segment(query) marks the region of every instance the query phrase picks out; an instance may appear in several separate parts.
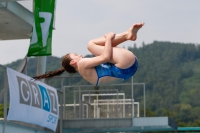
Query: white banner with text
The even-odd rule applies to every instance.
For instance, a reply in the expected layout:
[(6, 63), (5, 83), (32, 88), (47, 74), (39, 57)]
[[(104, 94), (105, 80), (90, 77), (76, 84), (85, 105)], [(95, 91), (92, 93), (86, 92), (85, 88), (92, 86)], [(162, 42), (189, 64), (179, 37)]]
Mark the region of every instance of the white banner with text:
[(28, 123), (34, 124), (51, 129), (55, 132), (57, 126), (59, 113), (58, 100), (57, 90), (54, 88), (41, 82), (32, 79), (32, 78), (13, 70), (9, 68), (7, 68), (8, 81), (10, 93), (10, 106), (7, 119), (10, 120), (20, 121)]

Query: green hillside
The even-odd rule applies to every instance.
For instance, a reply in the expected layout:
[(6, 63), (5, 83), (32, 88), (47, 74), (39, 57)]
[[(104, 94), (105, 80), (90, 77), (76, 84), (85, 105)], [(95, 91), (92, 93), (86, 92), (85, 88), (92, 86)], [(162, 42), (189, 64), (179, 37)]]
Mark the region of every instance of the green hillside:
[[(165, 116), (167, 115), (176, 120), (179, 124), (179, 126), (199, 126), (200, 122), (200, 45), (165, 42), (160, 42), (156, 41), (151, 44), (144, 45), (138, 49), (136, 46), (128, 48), (137, 56), (139, 63), (139, 67), (137, 72), (134, 76), (134, 82), (144, 82), (146, 86), (146, 96), (147, 116)], [(56, 57), (47, 57), (47, 72), (61, 67), (61, 59)], [(27, 69), (27, 75), (31, 76), (35, 76), (36, 70), (37, 62), (36, 58), (30, 58)], [(73, 79), (68, 79), (64, 81), (66, 85), (73, 84), (89, 84), (82, 79), (75, 78)], [(142, 89), (138, 90), (136, 87), (136, 92), (134, 92), (134, 99), (142, 103), (143, 95)], [(50, 79), (49, 82), (52, 86), (60, 88), (60, 82)], [(7, 65), (8, 67), (15, 68), (17, 67), (21, 60), (17, 61)], [(73, 100), (71, 91), (68, 95), (66, 100), (70, 102)], [(121, 88), (118, 92), (124, 92), (128, 90), (125, 88)], [(0, 79), (1, 84), (2, 83), (3, 77), (2, 71), (0, 70), (1, 74)], [(141, 115), (142, 113), (143, 107), (141, 104)], [(129, 95), (126, 97), (131, 97), (129, 92)], [(3, 88), (2, 84), (0, 86), (2, 88)]]

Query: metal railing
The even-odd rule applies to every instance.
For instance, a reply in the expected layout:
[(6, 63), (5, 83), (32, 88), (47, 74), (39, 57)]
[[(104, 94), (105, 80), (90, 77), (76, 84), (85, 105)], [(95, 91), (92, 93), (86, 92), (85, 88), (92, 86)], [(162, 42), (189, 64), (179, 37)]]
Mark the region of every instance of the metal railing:
[[(52, 79), (56, 80), (54, 79), (60, 79), (61, 81), (61, 85), (60, 85), (63, 91), (63, 105), (67, 105), (66, 104), (66, 89), (73, 88), (77, 88), (75, 89), (74, 89), (74, 93), (78, 93), (77, 92), (79, 93), (79, 108), (80, 108), (79, 112), (79, 116), (78, 118), (84, 118), (80, 115), (82, 115), (81, 111), (81, 107), (83, 103), (82, 104), (81, 97), (81, 93), (84, 92), (88, 92), (86, 93), (91, 94), (91, 92), (98, 92), (97, 90), (93, 90), (89, 89), (88, 91), (88, 88), (94, 87), (95, 89), (95, 86), (93, 85), (65, 85), (64, 83), (64, 79), (66, 79), (68, 80), (72, 78), (83, 78), (79, 75), (74, 75), (72, 76), (57, 76)], [(146, 104), (145, 83), (133, 83), (133, 76), (131, 82), (131, 83), (112, 84), (110, 85), (101, 85), (100, 87), (123, 86), (131, 86), (130, 91), (133, 91), (134, 93), (134, 86), (139, 86), (140, 84), (143, 88), (143, 94), (144, 108), (144, 112), (143, 113), (145, 118), (146, 116)], [(74, 95), (73, 99), (74, 99), (73, 103), (68, 103), (70, 104), (74, 104), (74, 118), (77, 118), (75, 115), (76, 113), (76, 99), (75, 101), (76, 97), (75, 94)], [(63, 108), (63, 117), (66, 118), (65, 113), (67, 111), (65, 106)], [(134, 117), (134, 100), (133, 100), (132, 109), (133, 116), (131, 117)], [(116, 91), (118, 94), (118, 90), (116, 89), (115, 89), (111, 91)], [(132, 99), (134, 99), (133, 92), (131, 100)], [(104, 91), (105, 93), (105, 88), (104, 90), (100, 90), (99, 92)], [(86, 90), (83, 90), (83, 88), (87, 88)], [(86, 103), (84, 104), (90, 104), (90, 102)], [(107, 92), (112, 90), (108, 89)], [(118, 100), (118, 96), (117, 94), (117, 98)], [(117, 116), (118, 118), (118, 114), (117, 112)]]

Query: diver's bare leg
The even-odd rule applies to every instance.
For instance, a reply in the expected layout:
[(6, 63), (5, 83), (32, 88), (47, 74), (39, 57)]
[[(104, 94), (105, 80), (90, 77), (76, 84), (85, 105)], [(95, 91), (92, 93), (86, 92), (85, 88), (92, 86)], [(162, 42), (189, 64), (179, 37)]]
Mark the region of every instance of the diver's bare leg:
[[(118, 34), (116, 34), (114, 39), (112, 41), (112, 47), (115, 47), (121, 43), (122, 43), (128, 40), (135, 41), (137, 38), (137, 33), (140, 28), (145, 24), (143, 23), (137, 23), (132, 26), (126, 31), (122, 33)], [(103, 51), (105, 45), (105, 41), (106, 41), (105, 37), (99, 37), (101, 38), (94, 39), (90, 41), (89, 42), (87, 47), (90, 52), (94, 55), (97, 56), (101, 55), (101, 54)]]
[[(116, 34), (115, 37), (112, 42), (112, 46), (115, 47), (120, 44), (128, 40), (130, 40), (135, 41), (137, 37), (137, 33), (140, 28), (145, 24), (143, 23), (135, 23), (137, 24), (132, 24), (134, 25), (130, 27), (129, 30), (119, 34)], [(101, 38), (94, 39), (89, 42), (90, 43), (88, 44), (93, 43), (97, 45), (104, 46), (105, 44), (105, 39), (106, 41), (105, 37), (99, 37)]]

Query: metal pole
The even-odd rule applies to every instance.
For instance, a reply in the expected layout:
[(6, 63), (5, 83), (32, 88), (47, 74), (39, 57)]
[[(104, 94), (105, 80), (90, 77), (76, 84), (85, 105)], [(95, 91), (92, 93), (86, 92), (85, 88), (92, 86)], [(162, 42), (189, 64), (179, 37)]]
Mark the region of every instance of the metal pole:
[(109, 108), (110, 108), (108, 103), (108, 109), (107, 115), (108, 113), (108, 118), (110, 118), (110, 113), (109, 115), (110, 109)]
[(6, 100), (8, 100), (7, 95), (8, 97), (8, 82), (6, 69), (4, 69), (4, 121), (5, 121), (3, 129), (3, 133), (4, 133), (6, 128), (7, 122), (7, 105), (8, 101)]
[(76, 93), (74, 91), (74, 116), (76, 119)]
[(139, 111), (139, 107), (140, 109), (139, 104), (136, 105), (138, 105), (137, 109), (138, 115), (137, 117), (139, 117), (140, 112)]
[(117, 91), (117, 111), (116, 109), (117, 115), (117, 119), (119, 117), (118, 110), (119, 109), (118, 102), (118, 89)]
[(84, 103), (85, 102), (81, 101), (81, 106), (82, 104), (81, 108), (82, 110), (81, 115), (82, 117), (80, 118), (84, 118)]
[(5, 68), (4, 75), (4, 121), (8, 120), (7, 119), (7, 102), (8, 88), (7, 77), (7, 73)]
[(65, 110), (66, 112), (65, 103), (65, 98), (66, 100), (65, 95), (65, 93), (66, 91), (64, 86), (63, 88), (64, 84), (63, 86), (64, 82), (64, 79), (62, 77), (61, 82), (61, 87), (63, 91), (63, 107), (64, 105), (63, 110), (63, 116), (64, 120), (66, 117), (66, 113)]
[(109, 113), (108, 115), (109, 109), (109, 105), (107, 101), (107, 110), (106, 115), (107, 113), (107, 118), (109, 118)]
[[(84, 118), (83, 114), (84, 110), (84, 106), (83, 108), (84, 104), (82, 100), (81, 101), (81, 118)], [(82, 96), (82, 93), (81, 94)]]
[(132, 75), (131, 84), (132, 84), (131, 88), (132, 100), (132, 127), (134, 125), (133, 121), (134, 115), (134, 105), (133, 92), (133, 77)]
[(123, 95), (123, 117), (125, 117), (125, 95)]
[(94, 102), (94, 118), (96, 118), (96, 109), (95, 111), (96, 107), (96, 102)]
[(90, 106), (91, 102), (90, 91), (89, 93), (89, 106), (88, 113), (88, 117), (91, 118), (91, 112), (90, 114), (91, 110), (91, 104)]
[[(38, 57), (38, 61), (37, 70), (37, 75), (44, 74), (46, 70), (46, 56), (40, 56), (42, 57)], [(39, 80), (42, 82), (44, 82), (44, 79)]]
[(88, 108), (89, 104), (86, 104), (86, 118), (88, 118)]
[(63, 93), (61, 93), (60, 98), (60, 106), (61, 104), (60, 108), (61, 106), (60, 113), (60, 132), (62, 133), (63, 131), (63, 111), (62, 113), (63, 109)]
[(82, 110), (80, 109), (82, 109), (81, 104), (81, 99), (80, 86), (79, 87), (79, 118), (82, 118), (81, 113)]

